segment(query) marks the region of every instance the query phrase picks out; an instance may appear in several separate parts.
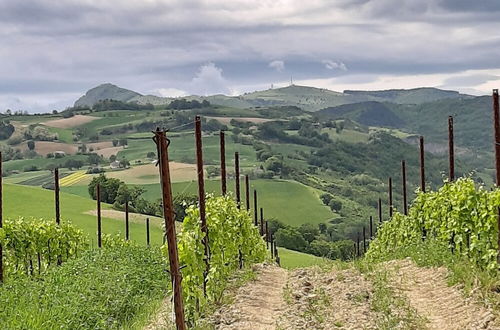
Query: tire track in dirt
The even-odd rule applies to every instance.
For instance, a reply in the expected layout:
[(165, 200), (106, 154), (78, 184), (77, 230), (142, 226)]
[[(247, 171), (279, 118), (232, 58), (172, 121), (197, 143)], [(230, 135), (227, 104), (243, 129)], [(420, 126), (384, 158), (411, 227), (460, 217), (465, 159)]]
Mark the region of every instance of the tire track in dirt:
[(283, 297), (283, 289), (287, 281), (288, 273), (285, 269), (273, 265), (265, 264), (256, 266), (257, 278), (238, 289), (234, 299), (234, 303), (219, 310), (214, 317), (216, 325), (215, 329), (246, 329), (250, 330), (259, 329), (275, 329), (277, 320), (285, 307), (285, 303)]
[(394, 270), (394, 275), (392, 284), (395, 290), (405, 295), (408, 299), (409, 303), (421, 316), (425, 317), (430, 321), (427, 325), (429, 329), (500, 329), (491, 310), (474, 302), (472, 298), (465, 298), (461, 292), (457, 287), (451, 287), (446, 284), (447, 270), (443, 267), (437, 267), (429, 268), (417, 267), (410, 259), (387, 262), (387, 265)]

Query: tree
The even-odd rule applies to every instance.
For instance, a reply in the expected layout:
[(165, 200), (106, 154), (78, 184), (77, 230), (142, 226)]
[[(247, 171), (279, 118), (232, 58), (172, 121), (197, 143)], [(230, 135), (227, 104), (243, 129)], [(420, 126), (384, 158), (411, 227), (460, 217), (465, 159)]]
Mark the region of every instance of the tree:
[(116, 155), (111, 155), (109, 158), (110, 162), (112, 162), (116, 161), (116, 157), (117, 159)]
[(99, 165), (100, 161), (101, 163), (101, 158), (98, 154), (94, 153), (92, 153), (88, 155), (88, 163), (94, 165)]
[(138, 198), (146, 191), (140, 187), (134, 186), (131, 187), (122, 182), (119, 187), (117, 193), (116, 197), (115, 202), (121, 205), (123, 205), (128, 201), (131, 205), (135, 205)]
[(80, 160), (69, 159), (64, 163), (64, 167), (65, 167), (71, 170), (72, 169), (74, 168), (79, 169), (84, 165), (82, 161)]
[(283, 160), (276, 156), (271, 156), (273, 157), (269, 157), (265, 162), (265, 166), (266, 170), (271, 171), (275, 173), (279, 173), (283, 165)]
[(96, 187), (99, 183), (101, 190), (101, 201), (107, 203), (112, 204), (115, 202), (118, 190), (123, 182), (118, 179), (112, 178), (107, 178), (104, 174), (100, 174), (98, 177), (94, 177), (88, 186), (88, 191), (90, 196), (95, 200), (97, 199), (96, 194)]
[(128, 168), (130, 166), (130, 162), (126, 159), (125, 158), (119, 161), (120, 164), (120, 167), (124, 168)]
[(151, 151), (147, 153), (146, 157), (150, 159), (155, 159), (156, 157), (156, 153), (152, 151)]
[(121, 138), (119, 141), (119, 145), (121, 146), (125, 146), (128, 145), (128, 142), (126, 138)]
[(333, 197), (332, 195), (328, 193), (325, 193), (321, 195), (320, 198), (322, 201), (324, 205), (328, 205), (329, 207), (329, 204)]
[(118, 145), (119, 141), (115, 139), (111, 141), (113, 142), (112, 143), (113, 147), (119, 146)]
[(301, 234), (296, 228), (290, 227), (282, 228), (278, 229), (275, 235), (277, 245), (281, 246), (285, 248), (294, 250), (299, 251), (304, 251), (307, 246), (307, 242)]
[(329, 205), (332, 211), (339, 212), (342, 208), (342, 202), (339, 200), (333, 198), (333, 199), (330, 200)]
[(318, 227), (310, 223), (303, 223), (298, 229), (299, 232), (306, 241), (310, 243), (320, 234)]
[(27, 146), (29, 150), (34, 150), (35, 148), (35, 142), (32, 140), (31, 140), (27, 142)]

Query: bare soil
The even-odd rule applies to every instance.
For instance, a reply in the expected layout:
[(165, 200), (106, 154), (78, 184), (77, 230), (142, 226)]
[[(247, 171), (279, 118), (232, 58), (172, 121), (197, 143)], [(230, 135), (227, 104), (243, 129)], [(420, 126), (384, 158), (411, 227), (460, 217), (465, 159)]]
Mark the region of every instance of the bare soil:
[(68, 118), (57, 119), (44, 122), (40, 123), (46, 126), (58, 128), (71, 128), (79, 126), (90, 122), (99, 119), (98, 117), (89, 116), (83, 115), (75, 115), (75, 116)]
[(237, 290), (234, 304), (227, 306), (215, 314), (215, 329), (239, 329), (243, 330), (264, 329), (276, 329), (276, 323), (280, 315), (284, 310), (286, 306), (283, 296), (283, 289), (287, 280), (287, 271), (279, 267), (268, 264), (256, 265), (257, 279), (248, 283)]
[(207, 116), (206, 119), (208, 120), (213, 119), (219, 121), (220, 123), (228, 125), (232, 119), (242, 122), (261, 123), (272, 121), (275, 121), (272, 119), (253, 117), (215, 117)]
[(477, 303), (473, 298), (466, 298), (458, 287), (451, 287), (447, 285), (446, 279), (448, 271), (443, 267), (424, 268), (416, 266), (412, 261), (408, 260), (388, 262), (388, 264), (395, 268), (395, 276), (393, 280), (394, 289), (407, 297), (410, 305), (421, 315), (429, 320), (427, 325), (429, 329), (449, 330), (454, 329), (500, 329), (498, 323), (490, 309)]
[[(132, 184), (142, 184), (159, 183), (159, 169), (153, 163), (145, 165), (135, 166), (125, 170), (107, 173), (107, 176), (119, 179)], [(170, 162), (169, 164), (172, 182), (177, 182), (195, 180), (197, 176), (196, 165), (176, 162)]]
[[(44, 156), (50, 153), (53, 153), (57, 151), (62, 151), (69, 155), (74, 154), (78, 151), (78, 147), (76, 145), (72, 144), (56, 142), (46, 141), (35, 141), (35, 151), (39, 154)], [(27, 142), (24, 142), (17, 147), (23, 151), (28, 149)]]

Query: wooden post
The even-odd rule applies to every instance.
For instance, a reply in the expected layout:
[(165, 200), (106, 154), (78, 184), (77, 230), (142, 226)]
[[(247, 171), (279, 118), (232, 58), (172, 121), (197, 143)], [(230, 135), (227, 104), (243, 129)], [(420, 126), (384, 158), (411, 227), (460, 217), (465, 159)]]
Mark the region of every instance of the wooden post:
[[(500, 117), (499, 94), (498, 89), (493, 89), (493, 111), (494, 129), (495, 155), (496, 177), (496, 182), (497, 189), (500, 185)], [(498, 208), (497, 225), (498, 233), (497, 242), (499, 250), (497, 256), (497, 263), (500, 264), (500, 208)]]
[(260, 230), (261, 236), (264, 236), (264, 220), (263, 213), (263, 209), (261, 206), (260, 211)]
[(246, 203), (246, 208), (248, 212), (250, 209), (250, 190), (249, 179), (248, 175), (245, 175), (245, 185)]
[(54, 182), (55, 202), (55, 219), (57, 224), (59, 225), (60, 223), (60, 196), (59, 177), (59, 169), (55, 167), (54, 172)]
[(357, 250), (357, 257), (360, 257), (360, 234), (358, 231), (357, 236), (357, 244), (356, 242)]
[(98, 243), (98, 247), (101, 248), (102, 246), (102, 237), (101, 218), (101, 197), (100, 184), (97, 184), (96, 189), (97, 210), (97, 229)]
[(126, 240), (129, 240), (129, 212), (128, 201), (126, 201), (125, 206), (125, 236)]
[(146, 218), (146, 239), (147, 245), (149, 248), (150, 244), (150, 233), (149, 218)]
[(225, 136), (224, 131), (220, 130), (220, 156), (221, 176), (221, 185), (222, 195), (225, 196), (226, 194), (227, 189), (226, 180), (226, 172), (225, 151)]
[(206, 268), (204, 274), (204, 293), (206, 296), (206, 290), (207, 278), (209, 271), (210, 266), (209, 262), (208, 231), (206, 220), (205, 197), (204, 179), (203, 158), (202, 152), (201, 125), (201, 121), (200, 116), (195, 116), (195, 137), (197, 166), (198, 176), (198, 187), (199, 207), (201, 230), (204, 234), (202, 240), (204, 247), (204, 252)]
[(421, 187), (421, 191), (425, 193), (426, 189), (425, 184), (425, 166), (424, 142), (424, 137), (422, 136), (420, 136), (420, 177), (421, 181), (420, 185)]
[(365, 255), (367, 251), (366, 238), (366, 230), (364, 226), (363, 227), (363, 252)]
[(238, 209), (240, 209), (241, 204), (240, 193), (240, 179), (239, 160), (239, 153), (237, 152), (235, 152), (235, 186), (236, 200)]
[(374, 239), (373, 238), (373, 218), (374, 217), (370, 216), (370, 240)]
[(257, 226), (258, 226), (258, 209), (257, 196), (257, 192), (258, 191), (254, 190), (254, 221), (254, 225)]
[(178, 255), (176, 238), (174, 212), (173, 205), (171, 184), (168, 159), (168, 145), (166, 136), (164, 131), (160, 131), (158, 127), (153, 139), (157, 146), (159, 163), (160, 177), (162, 192), (162, 198), (163, 214), (165, 222), (165, 226), (169, 259), (170, 272), (173, 290), (174, 307), (176, 326), (178, 330), (186, 330), (183, 302), (181, 278)]
[(407, 197), (406, 178), (406, 165), (405, 160), (402, 160), (401, 164), (402, 170), (402, 180), (403, 198), (403, 207), (404, 215), (407, 215), (408, 212), (407, 207)]
[(379, 223), (382, 223), (383, 222), (382, 209), (382, 201), (380, 197), (378, 200), (378, 211)]
[(454, 143), (453, 122), (453, 117), (449, 115), (448, 120), (449, 140), (449, 178), (450, 182), (454, 181), (455, 177), (454, 158)]
[(393, 178), (389, 177), (388, 187), (389, 191), (388, 193), (389, 201), (389, 218), (392, 218), (393, 214), (393, 192), (392, 183), (392, 179)]
[(268, 221), (266, 221), (265, 224), (265, 229), (266, 233), (265, 237), (266, 243), (266, 248), (269, 249), (269, 234)]

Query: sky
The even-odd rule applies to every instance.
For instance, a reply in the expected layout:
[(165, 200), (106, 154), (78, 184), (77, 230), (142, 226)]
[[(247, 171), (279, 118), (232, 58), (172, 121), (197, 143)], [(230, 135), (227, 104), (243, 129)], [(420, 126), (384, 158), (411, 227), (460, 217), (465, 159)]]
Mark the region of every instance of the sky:
[(109, 82), (141, 93), (164, 96), (205, 95), (220, 93), (231, 95), (288, 85), (292, 78), (294, 83), (340, 91), (347, 89), (377, 90), (395, 88), (436, 87), (477, 95), (490, 94), (492, 88), (500, 88), (500, 0), (211, 0), (0, 0), (0, 112), (8, 109), (41, 112), (70, 107), (77, 98), (96, 85)]

